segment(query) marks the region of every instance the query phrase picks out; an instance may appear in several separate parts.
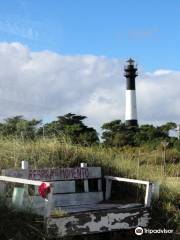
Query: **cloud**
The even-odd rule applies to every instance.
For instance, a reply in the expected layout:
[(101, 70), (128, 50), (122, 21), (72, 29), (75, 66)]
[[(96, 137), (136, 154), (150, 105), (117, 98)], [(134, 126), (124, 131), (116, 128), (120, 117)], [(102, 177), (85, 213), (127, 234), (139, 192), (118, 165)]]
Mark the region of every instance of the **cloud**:
[(137, 86), (138, 90), (139, 110), (139, 115), (143, 121), (148, 121), (160, 123), (168, 121), (173, 121), (178, 122), (180, 117), (180, 109), (176, 108), (180, 100), (180, 90), (179, 86), (180, 72), (177, 71), (163, 70), (162, 69), (150, 74), (144, 74), (141, 79), (139, 79)]
[[(110, 59), (104, 56), (85, 55), (73, 56), (65, 56), (49, 51), (33, 52), (25, 46), (19, 43), (0, 43), (0, 119), (21, 114), (28, 118), (36, 117), (46, 120), (51, 120), (60, 115), (70, 112), (81, 114), (88, 116), (88, 124), (94, 126), (98, 129), (105, 122), (115, 119), (120, 119), (124, 120), (125, 90), (125, 80), (123, 76), (123, 69), (124, 61), (117, 59)], [(137, 98), (139, 123), (160, 123), (170, 121), (178, 122), (180, 117), (180, 111), (179, 107), (180, 101), (180, 90), (179, 86), (180, 72), (171, 70), (158, 69), (154, 72), (148, 73), (140, 71), (140, 75), (137, 79)]]

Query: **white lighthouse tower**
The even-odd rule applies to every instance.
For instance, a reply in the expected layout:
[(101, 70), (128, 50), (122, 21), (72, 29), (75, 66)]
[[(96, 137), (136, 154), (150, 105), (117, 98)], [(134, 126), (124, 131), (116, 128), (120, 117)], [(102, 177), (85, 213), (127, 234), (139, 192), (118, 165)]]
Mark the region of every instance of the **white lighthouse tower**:
[(125, 71), (124, 75), (126, 78), (126, 101), (125, 118), (125, 122), (127, 126), (136, 126), (138, 125), (137, 116), (136, 96), (135, 79), (138, 74), (137, 73), (137, 68), (133, 60), (131, 58), (127, 61), (127, 65), (125, 67), (124, 71)]

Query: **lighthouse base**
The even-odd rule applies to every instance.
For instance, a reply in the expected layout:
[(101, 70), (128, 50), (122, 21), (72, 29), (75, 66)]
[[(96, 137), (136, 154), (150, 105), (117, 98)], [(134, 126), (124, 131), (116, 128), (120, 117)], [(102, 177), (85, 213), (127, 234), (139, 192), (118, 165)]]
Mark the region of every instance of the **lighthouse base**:
[(126, 120), (125, 122), (126, 126), (138, 126), (138, 124), (137, 120)]

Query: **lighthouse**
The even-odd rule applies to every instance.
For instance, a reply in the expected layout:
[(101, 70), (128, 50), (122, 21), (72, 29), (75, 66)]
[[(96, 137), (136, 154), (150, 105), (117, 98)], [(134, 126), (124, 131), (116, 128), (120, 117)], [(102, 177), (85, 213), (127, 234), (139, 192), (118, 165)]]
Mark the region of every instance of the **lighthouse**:
[(125, 124), (128, 126), (136, 126), (138, 125), (137, 116), (136, 96), (135, 79), (138, 74), (137, 73), (137, 68), (133, 59), (130, 58), (127, 62), (127, 64), (124, 69), (124, 75), (126, 78), (126, 99), (125, 118)]

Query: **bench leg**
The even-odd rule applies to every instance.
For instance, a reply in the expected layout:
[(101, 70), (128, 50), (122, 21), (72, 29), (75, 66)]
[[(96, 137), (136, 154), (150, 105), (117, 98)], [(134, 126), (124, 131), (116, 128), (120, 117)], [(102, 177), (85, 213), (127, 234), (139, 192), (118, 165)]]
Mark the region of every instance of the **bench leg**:
[(108, 179), (106, 179), (106, 190), (105, 199), (108, 200), (110, 199), (111, 193), (112, 180)]

